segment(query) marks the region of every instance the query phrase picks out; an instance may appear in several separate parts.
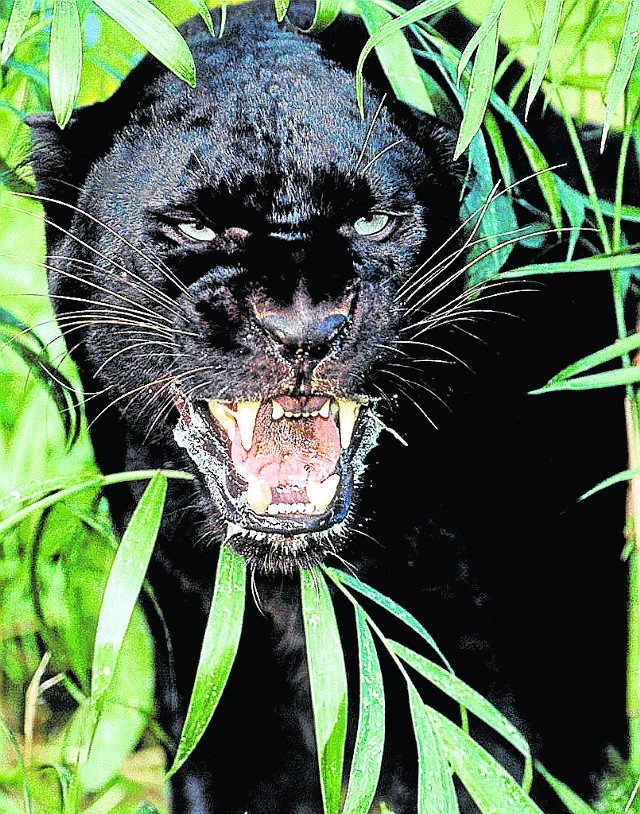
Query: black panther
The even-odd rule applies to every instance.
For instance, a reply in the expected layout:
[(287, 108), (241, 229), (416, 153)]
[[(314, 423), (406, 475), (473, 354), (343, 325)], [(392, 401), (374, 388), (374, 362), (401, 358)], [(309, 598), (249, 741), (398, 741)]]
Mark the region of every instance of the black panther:
[[(257, 601), (250, 605), (232, 678), (207, 734), (175, 783), (175, 812), (301, 813), (321, 811), (299, 620), (296, 572), (317, 563), (343, 564), (415, 613), (429, 628), (465, 680), (493, 699), (521, 726), (550, 769), (589, 793), (589, 772), (603, 766), (603, 747), (620, 735), (617, 687), (605, 665), (624, 645), (610, 630), (622, 630), (625, 573), (605, 543), (612, 516), (625, 514), (619, 492), (576, 510), (575, 498), (598, 479), (625, 467), (623, 446), (611, 449), (598, 436), (595, 422), (616, 422), (617, 403), (612, 393), (591, 397), (588, 411), (559, 396), (553, 404), (526, 396), (564, 364), (614, 338), (604, 280), (465, 289), (465, 238), (459, 215), (466, 166), (453, 158), (454, 136), (437, 121), (393, 100), (373, 66), (362, 119), (354, 97), (354, 45), (340, 49), (340, 23), (322, 37), (308, 37), (289, 22), (277, 23), (270, 4), (252, 3), (231, 9), (223, 36), (216, 40), (195, 20), (182, 29), (195, 57), (198, 84), (191, 89), (148, 57), (135, 69), (109, 101), (77, 112), (62, 132), (48, 115), (32, 116), (33, 166), (46, 213), (51, 296), (83, 381), (97, 457), (104, 471), (160, 467), (188, 470), (195, 482), (173, 486), (150, 577), (173, 639), (177, 698), (169, 680), (160, 680), (159, 714), (173, 736), (178, 736), (208, 609), (218, 546), (226, 543), (246, 558)], [(405, 708), (393, 701), (381, 797), (396, 814), (415, 811), (414, 747)], [(123, 528), (140, 491), (113, 493), (113, 515)], [(607, 612), (587, 599), (606, 578)], [(539, 799), (553, 811), (553, 797), (536, 790)], [(602, 655), (588, 654), (598, 636)], [(348, 42), (355, 23), (343, 23)]]

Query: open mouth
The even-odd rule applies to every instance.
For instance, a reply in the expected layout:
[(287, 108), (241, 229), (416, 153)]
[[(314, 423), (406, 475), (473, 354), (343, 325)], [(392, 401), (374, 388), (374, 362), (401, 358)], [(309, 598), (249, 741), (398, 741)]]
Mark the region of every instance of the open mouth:
[(353, 488), (352, 460), (362, 435), (360, 415), (367, 410), (365, 402), (322, 395), (298, 397), (280, 395), (262, 401), (246, 400), (232, 402), (215, 400), (192, 402), (179, 395), (174, 398), (181, 417), (174, 432), (177, 443), (185, 448), (202, 474), (215, 503), (223, 506), (223, 519), (240, 533), (249, 532), (258, 539), (270, 533), (290, 535), (330, 528), (344, 518), (350, 507)]

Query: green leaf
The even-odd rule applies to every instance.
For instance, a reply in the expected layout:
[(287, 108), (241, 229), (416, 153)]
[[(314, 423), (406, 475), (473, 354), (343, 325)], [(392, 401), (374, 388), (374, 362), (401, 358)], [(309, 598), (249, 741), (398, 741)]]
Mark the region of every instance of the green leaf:
[(604, 480), (580, 496), (577, 500), (585, 500), (598, 492), (610, 486), (636, 478), (640, 478), (640, 468), (634, 468), (616, 474)]
[(380, 775), (385, 733), (385, 706), (384, 689), (378, 656), (365, 614), (360, 607), (355, 606), (358, 641), (360, 685), (358, 725), (346, 797), (341, 814), (370, 814)]
[(525, 111), (525, 120), (528, 116), (529, 110), (535, 96), (539, 90), (547, 70), (549, 64), (552, 49), (557, 39), (561, 16), (563, 0), (545, 0), (545, 5), (537, 49), (527, 99)]
[(290, 4), (290, 0), (274, 0), (274, 7), (277, 21), (281, 23), (285, 18)]
[(10, 57), (24, 33), (27, 24), (33, 12), (35, 5), (35, 0), (15, 0), (11, 12), (4, 39), (0, 56), (0, 60), (3, 64)]
[(459, 809), (451, 771), (439, 737), (434, 729), (430, 715), (414, 687), (410, 685), (409, 690), (410, 709), (418, 752), (418, 814), (457, 814)]
[(185, 721), (174, 760), (167, 777), (172, 776), (190, 755), (210, 722), (227, 682), (237, 652), (243, 620), (246, 590), (246, 564), (244, 559), (223, 544), (220, 551), (213, 596), (194, 684)]
[(590, 369), (600, 364), (617, 359), (640, 347), (640, 334), (636, 333), (622, 339), (617, 340), (612, 344), (585, 357), (569, 365), (552, 377), (549, 383), (555, 383), (561, 381)]
[(524, 785), (529, 787), (532, 773), (531, 755), (529, 746), (520, 732), (493, 705), (467, 684), (435, 663), (395, 641), (389, 641), (391, 648), (399, 657), (451, 698), (463, 706), (496, 731), (517, 750), (522, 754), (526, 762), (526, 767)]
[(0, 730), (10, 743), (16, 755), (19, 773), (22, 783), (24, 810), (25, 814), (31, 814), (32, 811), (31, 798), (29, 786), (29, 780), (26, 768), (19, 744), (11, 729), (7, 725), (1, 717), (0, 719)]
[[(422, 73), (418, 67), (410, 45), (402, 32), (398, 31), (389, 36), (377, 45), (376, 52), (381, 65), (397, 98), (431, 115), (436, 115), (422, 77)], [(370, 35), (372, 35), (384, 25), (393, 19), (391, 14), (369, 0), (356, 0), (356, 6)]]
[(309, 34), (317, 34), (323, 31), (331, 25), (337, 18), (341, 10), (341, 0), (315, 0), (314, 16), (312, 22), (308, 28), (299, 28), (301, 32)]
[(356, 93), (361, 115), (364, 115), (363, 92), (363, 66), (366, 59), (373, 49), (378, 47), (386, 38), (405, 27), (425, 18), (430, 15), (438, 13), (455, 5), (456, 0), (424, 0), (413, 8), (401, 14), (384, 25), (369, 37), (359, 56), (356, 71)]
[(529, 392), (534, 395), (563, 391), (580, 391), (588, 389), (597, 389), (609, 387), (631, 385), (640, 382), (640, 366), (632, 366), (570, 379), (557, 382), (550, 382), (541, 388)]
[(530, 798), (511, 775), (485, 750), (460, 728), (435, 710), (430, 709), (434, 727), (441, 739), (452, 767), (483, 814), (494, 814), (498, 811), (502, 814), (542, 814), (539, 808)]
[[(0, 536), (30, 514), (41, 511), (74, 494), (92, 488), (151, 478), (156, 474), (157, 470), (138, 470), (97, 477), (92, 477), (85, 481), (77, 482), (77, 477), (62, 481), (70, 484), (50, 492), (47, 488), (47, 493), (42, 496), (36, 491), (37, 498), (28, 505), (24, 506), (0, 522)], [(173, 478), (185, 480), (190, 480), (194, 477), (186, 472), (167, 470), (160, 470), (160, 474), (168, 478)]]
[(97, 5), (135, 38), (152, 54), (174, 73), (190, 85), (195, 87), (195, 65), (189, 48), (182, 36), (166, 16), (147, 0), (95, 0)]
[(498, 34), (498, 19), (496, 17), (478, 47), (474, 61), (463, 117), (454, 154), (454, 160), (457, 160), (466, 149), (481, 126), (492, 90), (497, 56)]
[(492, 30), (499, 18), (506, 0), (492, 0), (492, 3), (482, 23), (471, 38), (461, 55), (458, 64), (457, 73), (459, 82), (466, 66), (475, 50), (487, 35), (491, 34)]
[(609, 83), (605, 100), (605, 111), (601, 141), (601, 151), (603, 150), (613, 117), (627, 85), (637, 57), (640, 46), (640, 0), (629, 0), (626, 18), (614, 68)]
[(201, 18), (204, 22), (209, 32), (212, 36), (216, 36), (210, 11), (205, 1), (206, 0), (188, 0), (194, 7)]
[(510, 270), (499, 276), (506, 278), (512, 278), (530, 276), (541, 274), (570, 273), (600, 271), (612, 271), (633, 268), (640, 268), (640, 253), (635, 253), (603, 254), (575, 260), (561, 262), (533, 264)]
[(541, 764), (537, 762), (536, 768), (554, 790), (571, 814), (596, 814), (595, 810), (574, 793), (570, 788), (550, 774)]
[(415, 632), (429, 644), (449, 670), (453, 672), (450, 664), (432, 637), (417, 619), (393, 600), (367, 585), (354, 576), (334, 568), (322, 567), (328, 576), (337, 583), (350, 587), (380, 606), (410, 627)]
[(137, 506), (125, 531), (111, 567), (101, 606), (96, 635), (92, 672), (91, 696), (94, 703), (99, 703), (109, 689), (125, 634), (138, 598), (161, 523), (167, 488), (167, 478), (158, 471), (150, 481)]
[(63, 128), (70, 119), (79, 89), (82, 64), (82, 42), (78, 10), (75, 0), (55, 0), (51, 30), (49, 61), (49, 82), (52, 108), (58, 125)]
[(324, 809), (325, 814), (338, 814), (340, 807), (342, 776), (347, 719), (347, 683), (342, 646), (329, 590), (323, 575), (318, 569), (311, 570), (305, 569), (300, 572), (302, 606), (305, 633), (307, 658)]

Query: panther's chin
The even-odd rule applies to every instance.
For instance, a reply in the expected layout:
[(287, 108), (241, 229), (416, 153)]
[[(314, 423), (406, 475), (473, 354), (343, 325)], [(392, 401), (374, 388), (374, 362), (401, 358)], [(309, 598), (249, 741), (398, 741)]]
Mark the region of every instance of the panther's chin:
[(323, 395), (295, 397), (280, 395), (260, 400), (223, 401), (212, 399), (194, 402), (179, 393), (173, 397), (180, 417), (173, 433), (177, 444), (185, 449), (195, 464), (208, 490), (216, 518), (226, 524), (226, 541), (245, 557), (251, 566), (260, 570), (286, 572), (318, 563), (336, 551), (341, 532), (351, 513), (366, 454), (375, 444), (379, 429), (372, 406), (365, 398), (347, 399)]

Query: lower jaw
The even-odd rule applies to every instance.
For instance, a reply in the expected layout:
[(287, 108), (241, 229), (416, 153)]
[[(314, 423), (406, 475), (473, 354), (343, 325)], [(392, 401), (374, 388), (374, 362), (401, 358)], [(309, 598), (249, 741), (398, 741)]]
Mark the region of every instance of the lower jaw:
[(268, 534), (262, 539), (247, 535), (237, 534), (227, 538), (226, 544), (245, 559), (250, 570), (266, 574), (293, 574), (300, 570), (321, 564), (330, 556), (339, 552), (339, 536), (331, 531), (326, 532), (290, 535), (286, 534)]

